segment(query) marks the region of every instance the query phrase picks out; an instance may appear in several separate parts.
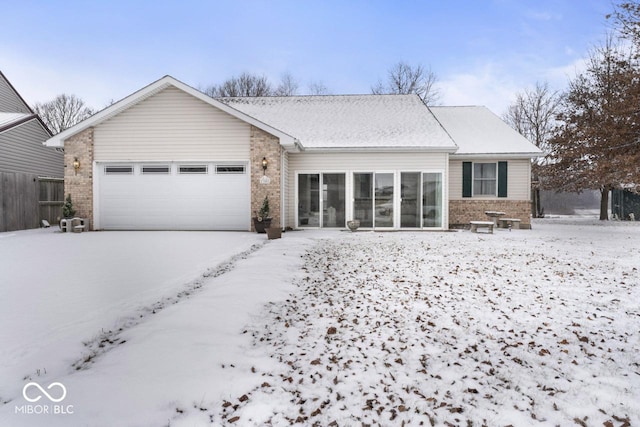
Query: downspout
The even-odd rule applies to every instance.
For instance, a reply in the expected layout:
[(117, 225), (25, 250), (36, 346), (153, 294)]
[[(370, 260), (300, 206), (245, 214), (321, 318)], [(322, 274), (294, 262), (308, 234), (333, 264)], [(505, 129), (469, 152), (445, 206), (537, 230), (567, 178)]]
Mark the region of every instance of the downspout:
[(286, 182), (288, 171), (288, 164), (285, 169), (286, 150), (281, 147), (281, 174), (280, 172), (281, 178), (280, 187), (281, 189), (280, 194), (281, 192), (280, 211), (281, 223), (280, 225), (283, 230), (286, 228), (287, 221), (286, 219), (287, 207), (285, 203), (286, 199), (286, 193), (287, 191)]

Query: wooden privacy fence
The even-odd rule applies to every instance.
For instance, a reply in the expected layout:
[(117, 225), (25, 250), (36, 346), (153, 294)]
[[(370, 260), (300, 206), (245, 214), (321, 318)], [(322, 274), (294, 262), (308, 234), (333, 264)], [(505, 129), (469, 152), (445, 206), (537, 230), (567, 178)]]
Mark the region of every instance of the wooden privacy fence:
[(41, 178), (39, 180), (39, 208), (40, 220), (46, 220), (51, 224), (57, 224), (62, 216), (62, 208), (64, 204), (64, 180), (60, 178)]
[(55, 225), (61, 216), (61, 211), (64, 200), (64, 184), (63, 179), (53, 178), (42, 178), (34, 174), (10, 172), (0, 172), (0, 232), (36, 228), (40, 227), (41, 219)]

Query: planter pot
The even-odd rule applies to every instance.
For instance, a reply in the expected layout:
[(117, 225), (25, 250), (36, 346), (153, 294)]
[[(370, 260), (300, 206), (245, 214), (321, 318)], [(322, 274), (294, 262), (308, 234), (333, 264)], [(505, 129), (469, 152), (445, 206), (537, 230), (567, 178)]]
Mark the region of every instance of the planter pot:
[(350, 220), (352, 221), (347, 221), (347, 225), (348, 227), (352, 232), (358, 229), (360, 225), (360, 221), (358, 220)]
[(270, 227), (266, 229), (268, 240), (277, 239), (281, 238), (282, 231), (280, 227)]
[(257, 233), (266, 233), (266, 229), (270, 227), (272, 219), (273, 218), (266, 218), (262, 220), (258, 220), (258, 218), (254, 217), (253, 220), (254, 223), (254, 227)]

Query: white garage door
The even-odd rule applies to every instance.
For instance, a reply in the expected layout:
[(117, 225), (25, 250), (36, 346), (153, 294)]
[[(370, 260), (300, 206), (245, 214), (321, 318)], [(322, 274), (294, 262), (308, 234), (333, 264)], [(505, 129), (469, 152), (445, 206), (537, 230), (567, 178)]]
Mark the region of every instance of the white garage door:
[(138, 163), (119, 163), (117, 164), (98, 164), (97, 171), (98, 189), (98, 228), (103, 229), (136, 230), (250, 230), (250, 184), (247, 163), (222, 164), (214, 163), (164, 163), (160, 164)]

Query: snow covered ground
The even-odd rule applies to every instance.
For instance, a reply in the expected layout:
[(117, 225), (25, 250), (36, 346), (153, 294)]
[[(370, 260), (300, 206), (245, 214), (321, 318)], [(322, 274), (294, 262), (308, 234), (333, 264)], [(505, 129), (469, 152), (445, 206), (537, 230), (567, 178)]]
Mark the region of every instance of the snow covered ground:
[[(154, 233), (90, 233), (68, 236), (38, 231), (0, 235), (0, 310), (3, 347), (0, 352), (0, 425), (159, 425), (182, 426), (207, 425), (568, 425), (609, 426), (640, 425), (640, 230), (637, 223), (602, 223), (588, 219), (558, 218), (535, 222), (533, 230), (498, 231), (493, 235), (458, 232), (445, 233), (293, 232), (274, 242), (245, 233), (219, 238), (226, 250), (191, 256), (193, 269), (170, 267), (171, 254), (155, 253), (156, 260), (130, 273), (143, 280), (109, 291), (102, 289), (114, 281), (114, 266), (128, 248), (138, 245), (160, 253), (160, 247), (215, 246), (217, 233), (205, 233), (202, 242), (179, 244), (192, 233), (176, 233), (161, 238)], [(15, 407), (28, 403), (21, 394), (26, 381), (64, 384), (68, 393), (63, 403), (73, 406), (73, 414), (43, 415), (16, 413)], [(77, 242), (77, 237), (96, 240), (75, 250), (78, 256), (107, 244), (101, 255), (109, 261), (87, 265), (87, 254), (80, 270), (87, 270), (84, 282), (74, 282), (72, 263), (58, 268), (47, 259), (54, 252), (64, 260)], [(16, 287), (17, 267), (33, 264), (47, 268), (26, 273), (31, 278)], [(33, 322), (35, 307), (47, 311), (52, 328), (39, 321), (23, 330), (21, 324)], [(81, 288), (98, 281), (91, 293)], [(201, 275), (209, 267), (209, 278)]]

